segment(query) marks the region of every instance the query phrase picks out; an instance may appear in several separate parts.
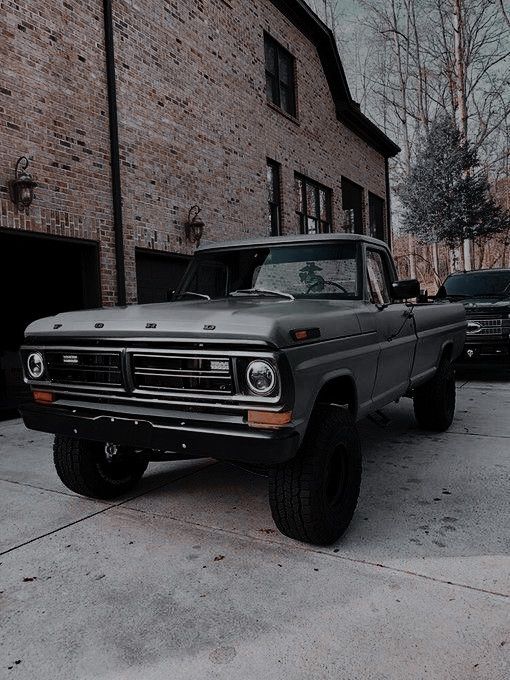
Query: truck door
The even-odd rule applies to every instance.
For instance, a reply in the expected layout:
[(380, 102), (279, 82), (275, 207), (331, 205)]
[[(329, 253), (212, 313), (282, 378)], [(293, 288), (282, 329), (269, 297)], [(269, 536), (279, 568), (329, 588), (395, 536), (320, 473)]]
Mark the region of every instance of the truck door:
[(380, 351), (372, 399), (374, 403), (383, 405), (404, 394), (407, 390), (415, 351), (416, 338), (413, 319), (409, 316), (409, 307), (402, 302), (393, 300), (390, 293), (391, 282), (394, 278), (388, 255), (384, 250), (370, 247), (366, 252), (366, 269), (369, 304), (372, 308), (373, 317), (380, 345)]

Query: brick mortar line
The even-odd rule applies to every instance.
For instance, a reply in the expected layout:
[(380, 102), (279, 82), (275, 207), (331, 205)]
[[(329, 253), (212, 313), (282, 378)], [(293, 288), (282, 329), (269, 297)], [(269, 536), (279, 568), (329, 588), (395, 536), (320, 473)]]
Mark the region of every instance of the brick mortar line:
[(245, 534), (228, 529), (217, 527), (182, 519), (152, 511), (148, 511), (137, 508), (125, 506), (127, 510), (153, 516), (164, 518), (185, 525), (191, 525), (203, 530), (210, 530), (249, 540), (253, 540), (268, 545), (276, 545), (280, 547), (298, 550), (315, 554), (320, 554), (335, 559), (339, 559), (353, 563), (380, 568), (393, 572), (407, 575), (434, 582), (466, 589), (507, 599), (510, 599), (510, 594), (503, 593), (498, 591), (493, 591), (462, 583), (447, 580), (412, 571), (375, 562), (368, 560), (359, 559), (346, 556), (305, 545), (292, 545), (276, 540), (266, 539), (260, 536), (253, 536), (249, 534)]

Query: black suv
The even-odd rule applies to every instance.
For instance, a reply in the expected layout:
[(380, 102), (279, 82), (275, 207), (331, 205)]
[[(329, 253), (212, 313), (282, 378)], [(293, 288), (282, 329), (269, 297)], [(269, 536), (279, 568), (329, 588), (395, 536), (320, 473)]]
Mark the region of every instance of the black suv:
[(490, 269), (465, 272), (457, 272), (449, 275), (439, 290), (437, 296), (439, 298), (462, 302), (465, 306), (468, 324), (465, 347), (460, 361), (464, 363), (476, 360), (503, 360), (507, 362), (510, 358), (510, 269)]

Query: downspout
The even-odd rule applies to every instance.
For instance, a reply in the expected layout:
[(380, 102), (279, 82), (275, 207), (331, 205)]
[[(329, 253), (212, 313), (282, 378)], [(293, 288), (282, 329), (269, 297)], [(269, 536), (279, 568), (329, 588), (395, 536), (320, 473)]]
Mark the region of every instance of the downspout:
[(114, 54), (114, 42), (111, 0), (103, 0), (104, 28), (108, 103), (111, 175), (113, 211), (113, 220), (115, 251), (117, 290), (117, 305), (126, 305), (126, 287), (123, 226), (119, 144), (117, 108), (115, 61)]
[(386, 211), (387, 233), (387, 239), (388, 245), (391, 249), (392, 242), (391, 221), (391, 192), (390, 188), (389, 167), (389, 162), (388, 157), (385, 157), (385, 177), (386, 199)]

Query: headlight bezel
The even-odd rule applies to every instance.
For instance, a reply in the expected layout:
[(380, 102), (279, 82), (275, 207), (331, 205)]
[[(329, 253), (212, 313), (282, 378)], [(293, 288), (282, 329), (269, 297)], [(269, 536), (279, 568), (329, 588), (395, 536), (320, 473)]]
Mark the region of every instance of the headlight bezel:
[[(44, 357), (43, 352), (36, 350), (30, 352), (26, 354), (25, 368), (28, 379), (32, 381), (40, 381), (43, 379), (46, 372), (46, 366)], [(38, 364), (41, 368), (40, 373), (34, 373), (33, 369), (31, 366), (31, 358), (38, 357)]]
[[(278, 372), (276, 366), (270, 361), (263, 359), (254, 359), (248, 363), (246, 367), (245, 376), (246, 383), (249, 390), (252, 394), (258, 397), (268, 397), (273, 395), (277, 387), (278, 379)], [(265, 367), (270, 372), (270, 382), (268, 387), (262, 389), (257, 387), (250, 376), (250, 373), (255, 370), (256, 365), (259, 365), (259, 370), (262, 366), (262, 371)]]

